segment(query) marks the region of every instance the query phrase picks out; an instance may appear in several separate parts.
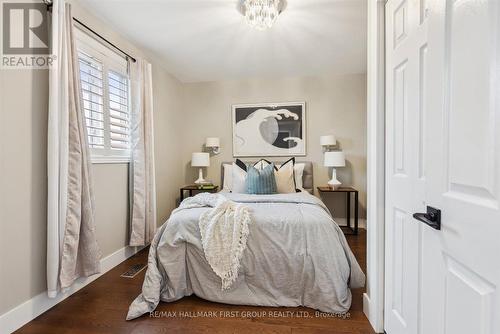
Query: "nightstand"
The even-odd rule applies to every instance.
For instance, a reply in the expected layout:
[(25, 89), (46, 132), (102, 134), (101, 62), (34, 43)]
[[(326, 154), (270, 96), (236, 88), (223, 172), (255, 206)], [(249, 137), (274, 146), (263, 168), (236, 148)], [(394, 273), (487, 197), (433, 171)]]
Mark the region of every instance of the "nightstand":
[(218, 186), (216, 186), (212, 189), (199, 189), (197, 185), (189, 185), (181, 188), (180, 189), (180, 202), (181, 202), (186, 198), (185, 193), (187, 191), (189, 195), (188, 197), (194, 196), (192, 195), (195, 194), (203, 192), (207, 192), (214, 193), (218, 191)]
[[(351, 187), (341, 187), (337, 189), (334, 189), (330, 187), (326, 186), (327, 187), (317, 187), (320, 197), (324, 193), (345, 193), (346, 195), (347, 211), (346, 209), (347, 217), (347, 228), (352, 232), (346, 234), (351, 234), (358, 235), (358, 208), (359, 204), (358, 197), (358, 191)], [(354, 229), (351, 225), (351, 198), (354, 194)]]

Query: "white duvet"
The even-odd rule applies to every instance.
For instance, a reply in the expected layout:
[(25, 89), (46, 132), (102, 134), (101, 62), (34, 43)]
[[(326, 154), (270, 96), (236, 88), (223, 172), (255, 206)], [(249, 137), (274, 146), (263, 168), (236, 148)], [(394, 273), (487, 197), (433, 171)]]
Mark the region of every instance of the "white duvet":
[(364, 286), (365, 277), (348, 245), (342, 232), (320, 200), (310, 194), (303, 192), (294, 194), (256, 195), (221, 193), (232, 201), (243, 203), (250, 209), (252, 220), (247, 241), (247, 246), (243, 254), (237, 279), (228, 290), (221, 290), (221, 278), (216, 275), (205, 258), (199, 227), (199, 217), (211, 207), (191, 208), (174, 212), (169, 219), (158, 231), (150, 247), (147, 270), (141, 294), (134, 300), (129, 309), (127, 320), (133, 319), (154, 310), (160, 301), (170, 302), (192, 294), (211, 301), (239, 305), (284, 306), (306, 306), (325, 312), (343, 313), (351, 306), (351, 289)]

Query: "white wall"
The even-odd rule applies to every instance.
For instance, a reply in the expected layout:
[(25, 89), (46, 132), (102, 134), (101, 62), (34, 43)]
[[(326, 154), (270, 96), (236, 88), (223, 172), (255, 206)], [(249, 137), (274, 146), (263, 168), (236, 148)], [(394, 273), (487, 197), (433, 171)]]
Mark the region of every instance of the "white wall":
[[(366, 197), (366, 79), (365, 74), (355, 75), (313, 77), (269, 78), (234, 81), (208, 82), (185, 84), (184, 93), (185, 114), (184, 147), (182, 158), (185, 173), (184, 184), (192, 183), (197, 177), (197, 169), (190, 167), (191, 153), (201, 150), (206, 137), (214, 136), (221, 138), (221, 154), (211, 157), (211, 165), (208, 169), (208, 178), (217, 184), (220, 184), (220, 162), (232, 161), (232, 123), (231, 105), (243, 103), (305, 101), (307, 112), (306, 118), (307, 130), (307, 157), (298, 157), (296, 161), (305, 160), (314, 162), (314, 170), (315, 186), (324, 185), (330, 179), (331, 171), (323, 166), (323, 153), (319, 141), (320, 135), (333, 134), (337, 137), (339, 148), (346, 152), (347, 167), (338, 170), (339, 179), (346, 185), (352, 185), (360, 191), (361, 216), (364, 217)], [(344, 197), (339, 194), (328, 195), (326, 201), (336, 217), (345, 217)]]
[[(48, 74), (46, 70), (0, 70), (0, 255), (0, 315), (46, 290), (46, 159), (48, 92)], [(183, 175), (182, 170), (175, 157), (180, 149), (176, 143), (181, 131), (180, 107), (182, 103), (182, 84), (159, 66), (158, 62), (143, 53), (86, 11), (76, 5), (72, 8), (74, 15), (106, 37), (136, 56), (142, 56), (153, 62), (153, 73), (155, 120), (155, 140), (158, 216), (160, 225), (175, 205)], [(128, 164), (94, 164), (92, 168), (96, 203), (96, 228), (98, 241), (104, 257), (126, 246), (128, 239)]]

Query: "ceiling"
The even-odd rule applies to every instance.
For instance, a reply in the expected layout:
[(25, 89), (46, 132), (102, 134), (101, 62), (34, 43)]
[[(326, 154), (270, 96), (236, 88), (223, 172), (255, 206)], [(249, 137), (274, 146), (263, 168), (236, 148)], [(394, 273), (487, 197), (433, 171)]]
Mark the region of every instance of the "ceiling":
[(308, 76), (328, 74), (366, 73), (366, 34), (367, 0), (288, 0), (288, 7), (279, 17), (273, 28), (265, 31), (258, 31), (248, 26), (237, 10), (237, 0), (80, 0), (79, 3), (136, 45), (155, 55), (169, 72), (184, 82), (214, 81), (268, 76)]

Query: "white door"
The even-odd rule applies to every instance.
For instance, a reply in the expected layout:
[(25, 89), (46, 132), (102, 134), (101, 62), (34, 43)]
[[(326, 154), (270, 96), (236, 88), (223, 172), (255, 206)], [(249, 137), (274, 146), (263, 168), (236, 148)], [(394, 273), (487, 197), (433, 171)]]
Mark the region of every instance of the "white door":
[[(386, 7), (387, 43), (387, 163), (386, 281), (385, 324), (387, 334), (410, 333), (437, 334), (500, 333), (500, 195), (500, 1), (496, 0), (389, 0)], [(426, 205), (441, 209), (441, 229), (437, 230), (412, 217), (412, 212), (425, 212)]]
[(424, 4), (414, 0), (389, 0), (386, 4), (386, 185), (386, 219), (385, 236), (386, 244), (385, 255), (385, 328), (387, 333), (392, 334), (417, 333), (419, 306), (419, 284), (422, 225), (415, 222), (412, 215), (424, 208), (425, 184), (423, 157), (425, 150), (422, 139), (425, 134), (423, 107), (424, 70), (427, 48), (427, 22)]
[(422, 242), (422, 333), (485, 334), (500, 334), (500, 87), (500, 0), (441, 0), (432, 2), (429, 18), (428, 69), (428, 93), (426, 127), (426, 169), (427, 183), (426, 200), (429, 204), (442, 210), (442, 227), (439, 232), (425, 226)]

